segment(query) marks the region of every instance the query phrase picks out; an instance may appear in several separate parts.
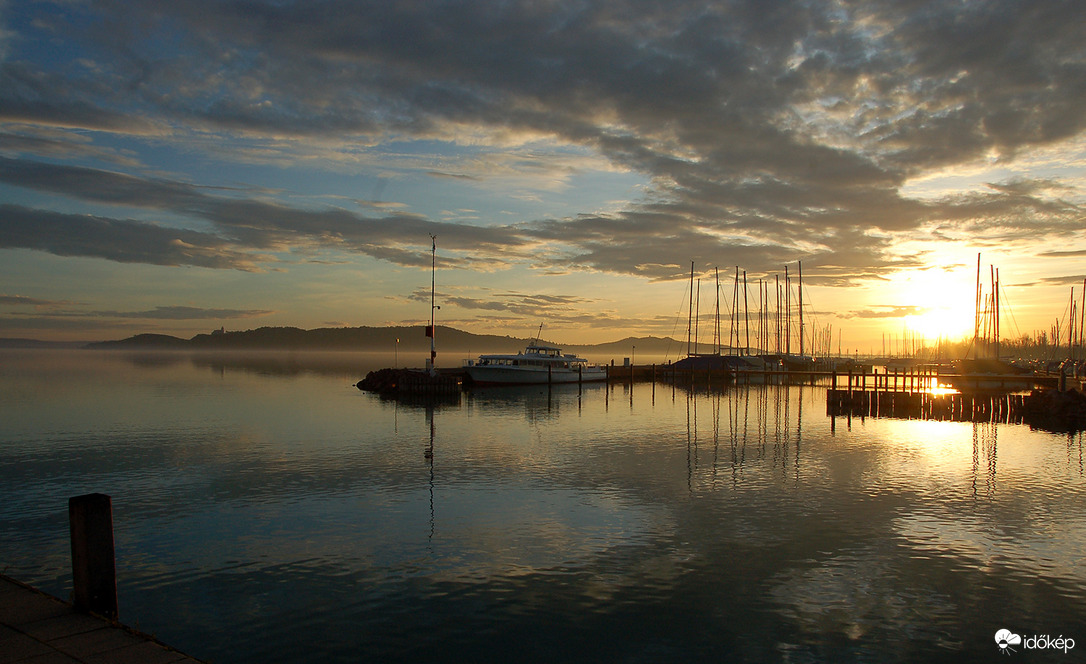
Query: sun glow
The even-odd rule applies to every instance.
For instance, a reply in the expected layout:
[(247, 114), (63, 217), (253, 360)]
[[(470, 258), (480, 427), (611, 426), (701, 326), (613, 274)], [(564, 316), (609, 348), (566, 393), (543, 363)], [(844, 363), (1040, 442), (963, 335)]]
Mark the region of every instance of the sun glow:
[(919, 314), (906, 316), (904, 321), (907, 329), (929, 340), (944, 339), (956, 340), (972, 334), (973, 326), (973, 312), (968, 310), (939, 307), (928, 309)]
[(955, 340), (971, 336), (974, 328), (975, 288), (974, 281), (965, 275), (964, 271), (957, 273), (935, 270), (910, 272), (899, 284), (900, 305), (911, 312), (904, 316), (905, 327), (910, 332), (932, 341), (943, 338)]

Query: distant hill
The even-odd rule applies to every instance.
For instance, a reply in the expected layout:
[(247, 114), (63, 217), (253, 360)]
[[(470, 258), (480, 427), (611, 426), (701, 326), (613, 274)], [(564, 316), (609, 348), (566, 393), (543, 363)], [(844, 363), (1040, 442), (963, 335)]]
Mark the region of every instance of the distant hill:
[[(381, 327), (321, 328), (309, 330), (292, 327), (265, 327), (242, 331), (218, 331), (208, 334), (200, 334), (189, 339), (157, 334), (142, 334), (120, 340), (86, 344), (86, 348), (100, 350), (124, 349), (229, 350), (341, 350), (427, 353), (431, 343), (422, 326)], [(523, 349), (530, 339), (495, 335), (479, 335), (444, 326), (436, 326), (436, 341), (440, 353), (471, 354), (513, 352)], [(636, 354), (654, 355), (677, 354), (682, 344), (669, 338), (649, 337), (629, 337), (620, 341), (591, 345), (554, 343), (569, 352), (598, 356), (605, 354), (617, 357), (629, 356), (636, 345)]]
[(571, 345), (566, 347), (573, 349), (590, 349), (595, 352), (604, 352), (627, 356), (636, 348), (636, 354), (662, 355), (669, 354), (673, 356), (679, 356), (681, 351), (685, 351), (685, 343), (670, 338), (650, 337), (628, 337), (618, 341), (588, 346), (579, 346)]
[(0, 338), (0, 349), (50, 349), (81, 348), (85, 346), (87, 342), (57, 342), (20, 338)]
[(93, 349), (118, 349), (122, 348), (159, 349), (181, 349), (189, 347), (189, 340), (167, 335), (155, 334), (141, 334), (122, 340), (91, 343), (83, 347)]

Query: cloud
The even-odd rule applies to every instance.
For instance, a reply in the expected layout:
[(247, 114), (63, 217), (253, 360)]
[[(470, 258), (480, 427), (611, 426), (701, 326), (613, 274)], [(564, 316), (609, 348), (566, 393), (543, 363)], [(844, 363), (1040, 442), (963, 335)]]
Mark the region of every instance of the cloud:
[(906, 306), (878, 305), (872, 309), (859, 311), (853, 311), (845, 313), (836, 313), (838, 317), (846, 319), (874, 319), (903, 318), (909, 316), (918, 316), (928, 312), (930, 309), (925, 307), (912, 305)]
[(102, 258), (122, 263), (140, 263), (169, 266), (194, 266), (216, 268), (231, 268), (246, 271), (258, 271), (257, 263), (267, 259), (250, 253), (232, 250), (222, 238), (199, 232), (154, 225), (137, 221), (112, 219), (88, 215), (77, 215), (37, 210), (11, 204), (0, 204), (0, 248), (18, 248), (40, 250), (60, 256), (84, 256)]
[(1049, 258), (1074, 258), (1086, 256), (1086, 250), (1056, 250), (1052, 251), (1040, 252), (1037, 256)]
[(202, 308), (186, 306), (158, 306), (151, 310), (127, 312), (119, 311), (115, 312), (103, 311), (93, 312), (94, 316), (162, 320), (194, 320), (217, 319), (240, 319), (260, 317), (270, 315), (276, 312), (268, 310), (242, 310), (232, 309)]
[[(169, 306), (158, 306), (148, 310), (134, 311), (91, 309), (87, 310), (71, 309), (63, 309), (34, 313), (33, 320), (46, 320), (59, 321), (65, 319), (140, 320), (151, 321), (227, 320), (245, 319), (261, 317), (277, 313), (269, 310), (253, 310), (193, 307), (189, 306), (173, 305)], [(9, 323), (21, 319), (17, 314), (5, 318)], [(6, 304), (5, 297), (0, 297), (0, 305)], [(52, 307), (66, 304), (49, 302)]]
[(16, 295), (0, 295), (0, 306), (21, 306), (50, 307), (63, 306), (73, 304), (72, 302), (64, 301), (46, 300)]
[[(584, 307), (594, 304), (597, 300), (574, 295), (536, 294), (528, 294), (513, 292), (488, 293), (481, 298), (455, 294), (440, 294), (441, 302), (472, 310), (481, 310), (512, 313), (516, 315), (548, 319), (579, 310)], [(417, 289), (411, 294), (410, 299), (421, 302), (429, 302), (431, 292), (427, 289)]]
[(416, 215), (395, 212), (383, 217), (367, 217), (336, 208), (306, 210), (271, 201), (211, 195), (204, 189), (176, 181), (145, 178), (96, 169), (0, 158), (0, 182), (98, 203), (183, 215), (214, 226), (215, 233), (175, 228), (137, 220), (57, 213), (10, 205), (0, 205), (0, 247), (35, 249), (64, 256), (92, 256), (122, 262), (141, 262), (159, 265), (187, 265), (255, 271), (262, 269), (259, 264), (278, 262), (269, 252), (301, 251), (310, 248), (326, 248), (361, 253), (406, 265), (429, 265), (428, 239), (431, 234), (440, 236), (443, 249), (486, 252), (486, 257), (443, 257), (444, 262), (469, 267), (476, 260), (490, 265), (503, 255), (515, 256), (528, 242), (509, 227), (488, 227), (430, 221)]
[[(544, 330), (558, 328), (588, 328), (602, 326), (617, 328), (645, 330), (658, 334), (674, 334), (677, 320), (668, 316), (632, 317), (603, 306), (604, 302), (601, 298), (591, 298), (573, 294), (548, 294), (507, 291), (494, 292), (489, 290), (479, 294), (466, 289), (452, 289), (447, 292), (440, 291), (435, 295), (443, 308), (441, 322), (448, 325), (460, 325), (477, 329), (481, 327), (509, 327), (520, 328), (534, 334), (541, 322), (545, 322)], [(416, 302), (430, 303), (430, 289), (418, 288), (407, 298)], [(420, 320), (413, 322), (424, 325), (429, 322)], [(461, 316), (449, 319), (448, 315)]]
[[(187, 183), (12, 159), (0, 168), (7, 183), (108, 204), (177, 213), (211, 224), (213, 232), (187, 230), (173, 242), (164, 228), (122, 219), (76, 219), (24, 208), (18, 213), (74, 232), (70, 240), (50, 242), (24, 234), (1, 245), (156, 264), (256, 269), (274, 253), (338, 250), (414, 266), (427, 258), (419, 239), (436, 232), (454, 265), (473, 269), (522, 262), (548, 273), (589, 270), (660, 279), (681, 279), (687, 265), (741, 265), (765, 275), (801, 258), (812, 279), (835, 285), (878, 278), (921, 261), (896, 249), (901, 240), (987, 240), (1029, 247), (1041, 235), (1080, 237), (1086, 223), (1076, 187), (1062, 194), (1012, 181), (966, 195), (911, 199), (901, 192), (910, 179), (990, 160), (1012, 165), (1018, 156), (1080, 136), (1086, 128), (1086, 48), (1080, 35), (1086, 4), (1071, 2), (897, 3), (629, 0), (599, 3), (475, 2), (386, 2), (262, 3), (147, 0), (136, 5), (99, 2), (77, 16), (108, 15), (110, 21), (77, 21), (67, 12), (37, 15), (38, 25), (86, 52), (81, 66), (8, 59), (0, 64), (0, 120), (36, 127), (165, 141), (224, 153), (236, 147), (239, 160), (285, 163), (299, 155), (347, 159), (351, 150), (404, 142), (473, 146), (472, 158), (491, 166), (511, 147), (534, 145), (531, 163), (506, 161), (506, 171), (547, 173), (563, 183), (569, 147), (603, 157), (613, 169), (640, 173), (653, 184), (646, 194), (611, 211), (487, 226), (435, 221), (403, 213), (368, 218), (343, 210), (310, 210), (257, 198), (214, 196)], [(471, 163), (428, 165), (420, 158), (404, 168), (465, 186), (483, 187), (495, 173)], [(23, 142), (11, 148), (55, 155), (57, 146)]]
[(1075, 286), (1086, 283), (1086, 275), (1080, 274), (1074, 275), (1056, 276), (1043, 278), (1038, 280), (1038, 283), (1048, 285), (1071, 286)]

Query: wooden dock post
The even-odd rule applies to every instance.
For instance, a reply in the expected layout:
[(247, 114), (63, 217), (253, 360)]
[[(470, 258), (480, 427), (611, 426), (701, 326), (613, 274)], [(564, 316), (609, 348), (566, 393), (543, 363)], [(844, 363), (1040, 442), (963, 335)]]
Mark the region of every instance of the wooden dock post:
[(74, 605), (79, 610), (96, 613), (113, 620), (118, 618), (118, 609), (111, 499), (108, 495), (96, 493), (70, 498), (69, 503), (69, 513), (74, 593)]

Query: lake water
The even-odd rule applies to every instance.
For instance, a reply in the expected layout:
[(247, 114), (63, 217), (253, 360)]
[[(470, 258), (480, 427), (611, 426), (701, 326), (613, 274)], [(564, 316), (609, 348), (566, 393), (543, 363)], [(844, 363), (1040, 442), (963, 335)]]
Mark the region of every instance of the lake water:
[[(1030, 661), (1081, 661), (1086, 645), (1086, 490), (1083, 438), (1029, 430), (1026, 426), (826, 417), (824, 386), (749, 386), (718, 392), (659, 384), (479, 390), (436, 408), (385, 401), (352, 386), (380, 358), (293, 354), (245, 358), (80, 351), (0, 352), (0, 567), (4, 573), (65, 598), (72, 592), (66, 500), (91, 491), (112, 495), (121, 619), (196, 657), (221, 663), (522, 661), (529, 662), (994, 662), (1002, 653), (993, 636), (1003, 627), (1024, 637), (1013, 656)], [(1070, 651), (1025, 647), (1037, 635), (1075, 639)]]

